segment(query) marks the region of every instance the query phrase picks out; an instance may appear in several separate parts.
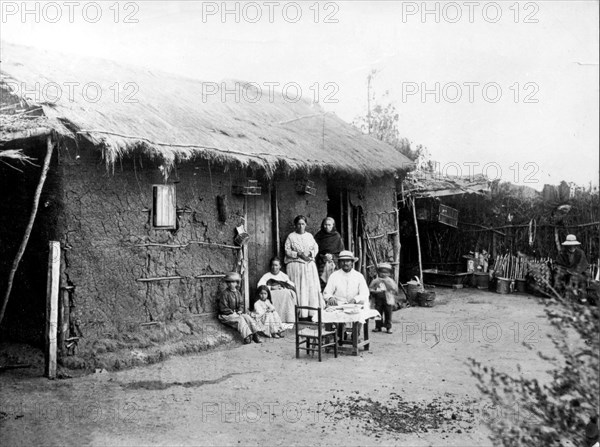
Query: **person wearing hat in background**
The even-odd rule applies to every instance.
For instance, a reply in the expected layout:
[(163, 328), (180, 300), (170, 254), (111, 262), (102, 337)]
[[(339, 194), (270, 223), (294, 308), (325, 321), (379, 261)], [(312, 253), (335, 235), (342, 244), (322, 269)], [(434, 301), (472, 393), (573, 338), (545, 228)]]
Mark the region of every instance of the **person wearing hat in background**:
[(218, 319), (224, 324), (234, 328), (242, 335), (245, 344), (250, 344), (252, 340), (256, 343), (261, 343), (257, 333), (260, 329), (255, 320), (248, 314), (244, 312), (244, 302), (241, 294), (238, 288), (241, 278), (237, 272), (231, 272), (226, 274), (224, 280), (228, 287), (221, 292), (218, 303), (219, 314)]
[(374, 308), (381, 314), (382, 319), (376, 321), (376, 326), (373, 332), (381, 332), (384, 325), (388, 333), (392, 334), (392, 310), (398, 294), (398, 286), (390, 276), (393, 272), (391, 264), (383, 262), (378, 264), (378, 277), (374, 279), (369, 286), (371, 293), (374, 298)]
[(555, 279), (555, 287), (560, 291), (564, 291), (568, 283), (577, 288), (585, 290), (585, 277), (589, 265), (584, 251), (578, 246), (582, 245), (577, 240), (575, 235), (569, 234), (566, 238), (565, 242), (562, 243), (563, 249), (556, 260), (557, 269)]

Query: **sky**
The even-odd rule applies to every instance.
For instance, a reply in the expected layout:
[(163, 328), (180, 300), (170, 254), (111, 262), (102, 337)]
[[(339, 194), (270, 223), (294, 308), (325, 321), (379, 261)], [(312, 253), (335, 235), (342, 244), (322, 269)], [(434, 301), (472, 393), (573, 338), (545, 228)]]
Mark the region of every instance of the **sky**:
[(599, 184), (599, 72), (598, 1), (580, 1), (506, 2), (414, 2), (410, 1), (360, 2), (160, 2), (1, 2), (0, 37), (2, 41), (108, 59), (207, 81), (237, 79), (259, 84), (266, 92), (271, 84), (316, 103), (349, 122), (367, 112), (367, 76), (376, 69), (371, 85), (372, 104), (393, 104), (398, 112), (400, 135), (427, 148), (442, 175), (479, 174), (541, 189), (545, 183), (556, 184), (564, 180), (582, 185)]

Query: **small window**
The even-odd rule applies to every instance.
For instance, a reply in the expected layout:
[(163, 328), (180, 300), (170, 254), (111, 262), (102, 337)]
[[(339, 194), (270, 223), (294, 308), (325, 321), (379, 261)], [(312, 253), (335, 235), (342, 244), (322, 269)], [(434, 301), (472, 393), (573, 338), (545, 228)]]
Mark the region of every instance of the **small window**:
[(176, 229), (176, 192), (174, 183), (167, 185), (153, 185), (153, 204), (152, 223), (155, 228), (168, 229)]

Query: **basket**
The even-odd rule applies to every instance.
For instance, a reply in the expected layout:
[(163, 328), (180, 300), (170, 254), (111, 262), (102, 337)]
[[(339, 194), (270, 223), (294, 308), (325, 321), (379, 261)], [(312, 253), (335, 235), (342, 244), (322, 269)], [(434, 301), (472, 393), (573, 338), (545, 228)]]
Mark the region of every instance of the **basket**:
[(485, 272), (474, 272), (473, 280), (474, 284), (478, 289), (485, 290), (489, 289), (489, 274)]
[(527, 291), (527, 284), (525, 279), (516, 279), (515, 282), (515, 291), (518, 293), (526, 293)]
[(508, 294), (513, 293), (514, 289), (514, 284), (511, 279), (507, 278), (497, 277), (496, 280), (497, 280), (496, 287), (496, 292), (500, 294)]
[(242, 246), (247, 244), (250, 237), (248, 233), (245, 230), (244, 224), (240, 226), (236, 227), (236, 230), (237, 234), (234, 238), (234, 243), (239, 246)]
[(419, 306), (424, 307), (433, 307), (436, 296), (436, 293), (432, 291), (426, 291), (422, 292), (418, 292), (417, 295), (417, 301)]
[(250, 237), (248, 233), (243, 233), (236, 235), (234, 238), (234, 243), (239, 246), (241, 246), (246, 245)]
[(418, 293), (424, 291), (423, 286), (419, 283), (415, 281), (409, 281), (407, 284), (407, 297), (409, 304), (413, 305), (418, 302), (417, 301), (417, 297)]

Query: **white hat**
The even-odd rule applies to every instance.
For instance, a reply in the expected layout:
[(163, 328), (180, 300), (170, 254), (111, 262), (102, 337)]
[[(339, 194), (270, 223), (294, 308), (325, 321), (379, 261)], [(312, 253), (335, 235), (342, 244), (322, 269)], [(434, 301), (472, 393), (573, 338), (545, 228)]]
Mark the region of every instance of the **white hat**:
[(340, 252), (338, 256), (338, 260), (351, 260), (355, 262), (358, 261), (358, 258), (354, 257), (354, 255), (351, 251), (345, 250), (344, 250)]
[(385, 270), (386, 270), (391, 273), (392, 271), (393, 273), (393, 269), (390, 263), (384, 262), (378, 264), (377, 269), (378, 271)]
[(236, 272), (230, 272), (225, 275), (224, 280), (226, 282), (239, 282), (242, 280), (241, 279), (240, 275)]
[(578, 242), (575, 235), (571, 234), (570, 234), (568, 235), (567, 236), (565, 242), (562, 243), (563, 246), (568, 246), (581, 245), (580, 242)]

